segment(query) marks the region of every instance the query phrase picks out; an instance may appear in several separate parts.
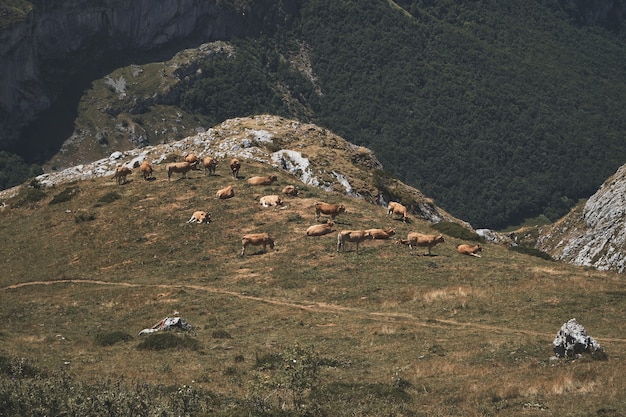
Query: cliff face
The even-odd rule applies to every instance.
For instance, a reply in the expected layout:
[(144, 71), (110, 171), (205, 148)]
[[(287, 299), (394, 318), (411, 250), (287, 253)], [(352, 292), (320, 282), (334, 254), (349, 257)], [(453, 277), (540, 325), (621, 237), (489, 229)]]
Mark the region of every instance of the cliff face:
[(43, 110), (49, 107), (73, 76), (89, 65), (93, 66), (108, 51), (154, 50), (170, 42), (194, 36), (202, 40), (226, 38), (246, 34), (254, 26), (246, 24), (263, 11), (263, 5), (255, 4), (256, 10), (239, 10), (217, 6), (216, 0), (135, 0), (128, 2), (116, 0), (93, 1), (88, 0), (58, 1), (52, 6), (35, 7), (25, 18), (5, 28), (0, 33), (0, 147), (17, 139), (20, 129), (31, 121)]
[(585, 205), (574, 210), (558, 222), (542, 230), (537, 244), (537, 248), (551, 254), (555, 259), (565, 261), (576, 265), (589, 266), (602, 270), (611, 270), (622, 272), (626, 271), (626, 206), (625, 202), (626, 188), (626, 165), (623, 165), (613, 176), (607, 180), (595, 194), (589, 198)]

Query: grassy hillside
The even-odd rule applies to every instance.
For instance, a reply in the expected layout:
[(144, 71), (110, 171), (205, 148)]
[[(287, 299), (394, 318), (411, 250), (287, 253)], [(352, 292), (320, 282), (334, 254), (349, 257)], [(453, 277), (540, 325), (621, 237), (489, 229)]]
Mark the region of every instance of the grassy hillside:
[[(304, 185), (299, 197), (288, 198), (283, 209), (262, 209), (255, 197), (276, 192), (296, 179), (267, 165), (247, 160), (237, 181), (220, 165), (214, 178), (196, 171), (168, 182), (162, 164), (156, 167), (156, 180), (145, 181), (135, 172), (121, 187), (108, 177), (64, 184), (40, 193), (26, 187), (0, 211), (0, 256), (5, 262), (0, 284), (0, 408), (0, 415), (224, 415), (410, 416), (549, 415), (626, 415), (625, 340), (622, 333), (626, 288), (621, 276), (557, 263), (517, 253), (497, 245), (485, 244), (482, 258), (460, 256), (454, 249), (462, 240), (447, 235), (445, 243), (433, 249), (434, 256), (410, 255), (407, 247), (388, 241), (365, 241), (358, 255), (351, 244), (345, 253), (336, 253), (335, 234), (314, 238), (305, 237), (306, 227), (315, 223), (313, 205), (317, 200), (345, 203), (348, 213), (337, 218), (337, 230), (393, 226), (401, 238), (409, 231), (436, 232), (419, 218), (408, 224), (387, 218), (383, 207)], [(607, 351), (608, 361), (590, 359), (550, 361), (552, 339), (562, 324), (574, 316)], [(172, 333), (138, 337), (139, 332), (176, 311), (195, 328), (196, 334)], [(240, 235), (249, 232), (269, 232), (278, 241), (275, 250), (264, 253), (257, 247), (241, 258)], [(244, 176), (275, 173), (280, 180), (274, 186), (254, 188), (245, 184)], [(213, 221), (207, 225), (186, 224), (193, 210), (209, 209)], [(215, 190), (233, 183), (236, 195), (232, 200), (215, 200)]]

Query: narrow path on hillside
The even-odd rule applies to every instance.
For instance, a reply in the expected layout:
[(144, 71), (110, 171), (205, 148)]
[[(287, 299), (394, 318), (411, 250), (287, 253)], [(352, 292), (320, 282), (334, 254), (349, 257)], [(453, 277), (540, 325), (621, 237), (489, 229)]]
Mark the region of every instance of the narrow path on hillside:
[[(111, 282), (96, 280), (67, 279), (69, 280), (34, 281), (15, 284), (2, 288), (2, 291), (37, 285), (74, 284), (86, 284), (129, 287), (137, 288), (141, 287), (160, 288), (182, 288), (221, 294), (247, 300), (315, 312), (347, 312), (374, 319), (397, 322), (399, 320), (409, 321), (413, 324), (423, 327), (443, 329), (449, 329), (453, 327), (462, 328), (471, 328), (503, 333), (513, 333), (544, 337), (550, 339), (554, 338), (554, 334), (548, 334), (529, 330), (457, 321), (446, 319), (430, 319), (426, 321), (420, 320), (411, 314), (387, 312), (373, 312), (355, 308), (320, 302), (300, 303), (282, 299), (258, 297), (207, 286), (183, 284), (174, 285), (168, 284), (137, 284), (125, 282)], [(600, 342), (611, 342), (626, 343), (626, 339), (618, 338), (595, 338)]]

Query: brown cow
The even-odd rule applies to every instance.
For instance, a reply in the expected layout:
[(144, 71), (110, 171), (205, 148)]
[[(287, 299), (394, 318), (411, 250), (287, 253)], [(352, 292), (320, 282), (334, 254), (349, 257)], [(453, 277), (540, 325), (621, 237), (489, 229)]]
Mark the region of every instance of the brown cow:
[(262, 186), (271, 185), (273, 182), (278, 180), (276, 175), (272, 175), (268, 176), (254, 176), (248, 179), (247, 182), (249, 185)]
[(263, 207), (267, 207), (283, 205), (283, 203), (282, 198), (278, 195), (268, 195), (260, 198), (260, 203)]
[(359, 243), (369, 239), (373, 239), (373, 236), (368, 232), (364, 230), (343, 230), (338, 233), (337, 244), (337, 252), (341, 250), (345, 251), (345, 242), (356, 242), (356, 251), (358, 254)]
[(245, 234), (242, 238), (242, 249), (241, 256), (244, 256), (246, 248), (250, 245), (254, 245), (258, 246), (263, 245), (263, 251), (266, 252), (266, 246), (270, 245), (270, 249), (274, 249), (275, 243), (274, 239), (270, 237), (268, 233), (256, 233), (254, 234)]
[(147, 180), (151, 179), (153, 175), (153, 169), (151, 165), (148, 161), (143, 161), (140, 166), (140, 170), (144, 179)]
[(406, 223), (408, 219), (406, 207), (399, 203), (395, 202), (391, 201), (393, 202), (389, 202), (387, 209), (387, 214), (388, 216), (392, 216), (393, 214), (400, 215), (402, 220)]
[(333, 204), (322, 202), (317, 202), (315, 205), (315, 220), (318, 221), (321, 213), (326, 215), (330, 215), (334, 221), (335, 217), (341, 213), (343, 213), (347, 210), (343, 204)]
[(466, 244), (460, 244), (457, 248), (457, 253), (481, 258), (481, 255), (478, 255), (477, 252), (481, 252), (482, 248), (480, 244), (474, 245), (474, 246)]
[(205, 223), (209, 224), (211, 220), (211, 214), (207, 211), (195, 211), (187, 222), (188, 223), (196, 223), (200, 224)]
[(239, 160), (235, 158), (236, 159), (232, 159), (230, 163), (230, 168), (234, 178), (237, 179), (238, 177), (239, 171), (241, 167), (241, 164)]
[(390, 239), (391, 237), (395, 235), (395, 229), (389, 228), (385, 229), (369, 229), (365, 231), (368, 232), (372, 235), (373, 239), (377, 239), (386, 240)]
[(220, 162), (216, 159), (210, 156), (207, 156), (203, 158), (203, 165), (205, 174), (210, 175), (214, 175), (216, 171), (216, 168), (219, 163)]
[(334, 226), (334, 222), (332, 220), (328, 220), (326, 224), (319, 224), (310, 226), (307, 230), (306, 233), (307, 236), (322, 236), (330, 233), (334, 231), (332, 228)]
[(219, 199), (226, 199), (234, 197), (234, 192), (233, 187), (230, 185), (221, 189), (216, 192), (216, 197)]
[(401, 239), (396, 242), (399, 244), (403, 244), (408, 245), (410, 250), (411, 254), (413, 254), (413, 247), (428, 247), (428, 251), (427, 255), (432, 257), (431, 248), (440, 243), (444, 243), (445, 241), (443, 235), (428, 235), (415, 232), (409, 232), (406, 239)]
[(116, 179), (117, 184), (120, 185), (125, 184), (127, 181), (126, 176), (132, 174), (132, 170), (129, 168), (125, 166), (120, 166), (118, 167), (117, 167), (114, 175), (114, 179)]
[(166, 168), (168, 177), (168, 181), (170, 181), (172, 173), (182, 173), (182, 177), (186, 179), (186, 173), (190, 171), (193, 167), (189, 162), (177, 162), (175, 163), (171, 163), (166, 165)]
[(298, 189), (296, 186), (292, 185), (287, 185), (282, 189), (282, 193), (286, 195), (295, 196), (299, 195), (298, 194)]
[(189, 153), (191, 154), (186, 154), (184, 157), (184, 161), (189, 163), (192, 165), (192, 169), (197, 170), (200, 162), (200, 160), (195, 154)]

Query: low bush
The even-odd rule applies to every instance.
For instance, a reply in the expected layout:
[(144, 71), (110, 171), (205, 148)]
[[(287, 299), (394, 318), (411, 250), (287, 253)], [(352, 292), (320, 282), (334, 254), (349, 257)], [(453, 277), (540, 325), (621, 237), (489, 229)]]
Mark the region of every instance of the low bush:
[(61, 192), (53, 197), (49, 204), (51, 205), (58, 204), (69, 201), (75, 196), (79, 193), (80, 189), (76, 186), (73, 186), (66, 188)]
[(464, 227), (457, 223), (445, 221), (432, 225), (431, 227), (436, 230), (446, 235), (464, 240), (473, 241), (484, 241), (484, 239), (474, 232)]
[(164, 333), (148, 335), (145, 340), (136, 347), (141, 350), (156, 350), (179, 349), (200, 350), (200, 342), (196, 339), (189, 337), (180, 337), (170, 332), (166, 332)]
[(126, 342), (131, 340), (134, 338), (130, 334), (120, 331), (113, 331), (113, 332), (102, 334), (97, 335), (94, 341), (97, 345), (102, 346), (111, 346), (118, 343), (122, 342)]
[(534, 248), (526, 246), (520, 245), (516, 246), (513, 246), (509, 248), (509, 250), (520, 253), (548, 260), (553, 260), (553, 259), (549, 254)]

